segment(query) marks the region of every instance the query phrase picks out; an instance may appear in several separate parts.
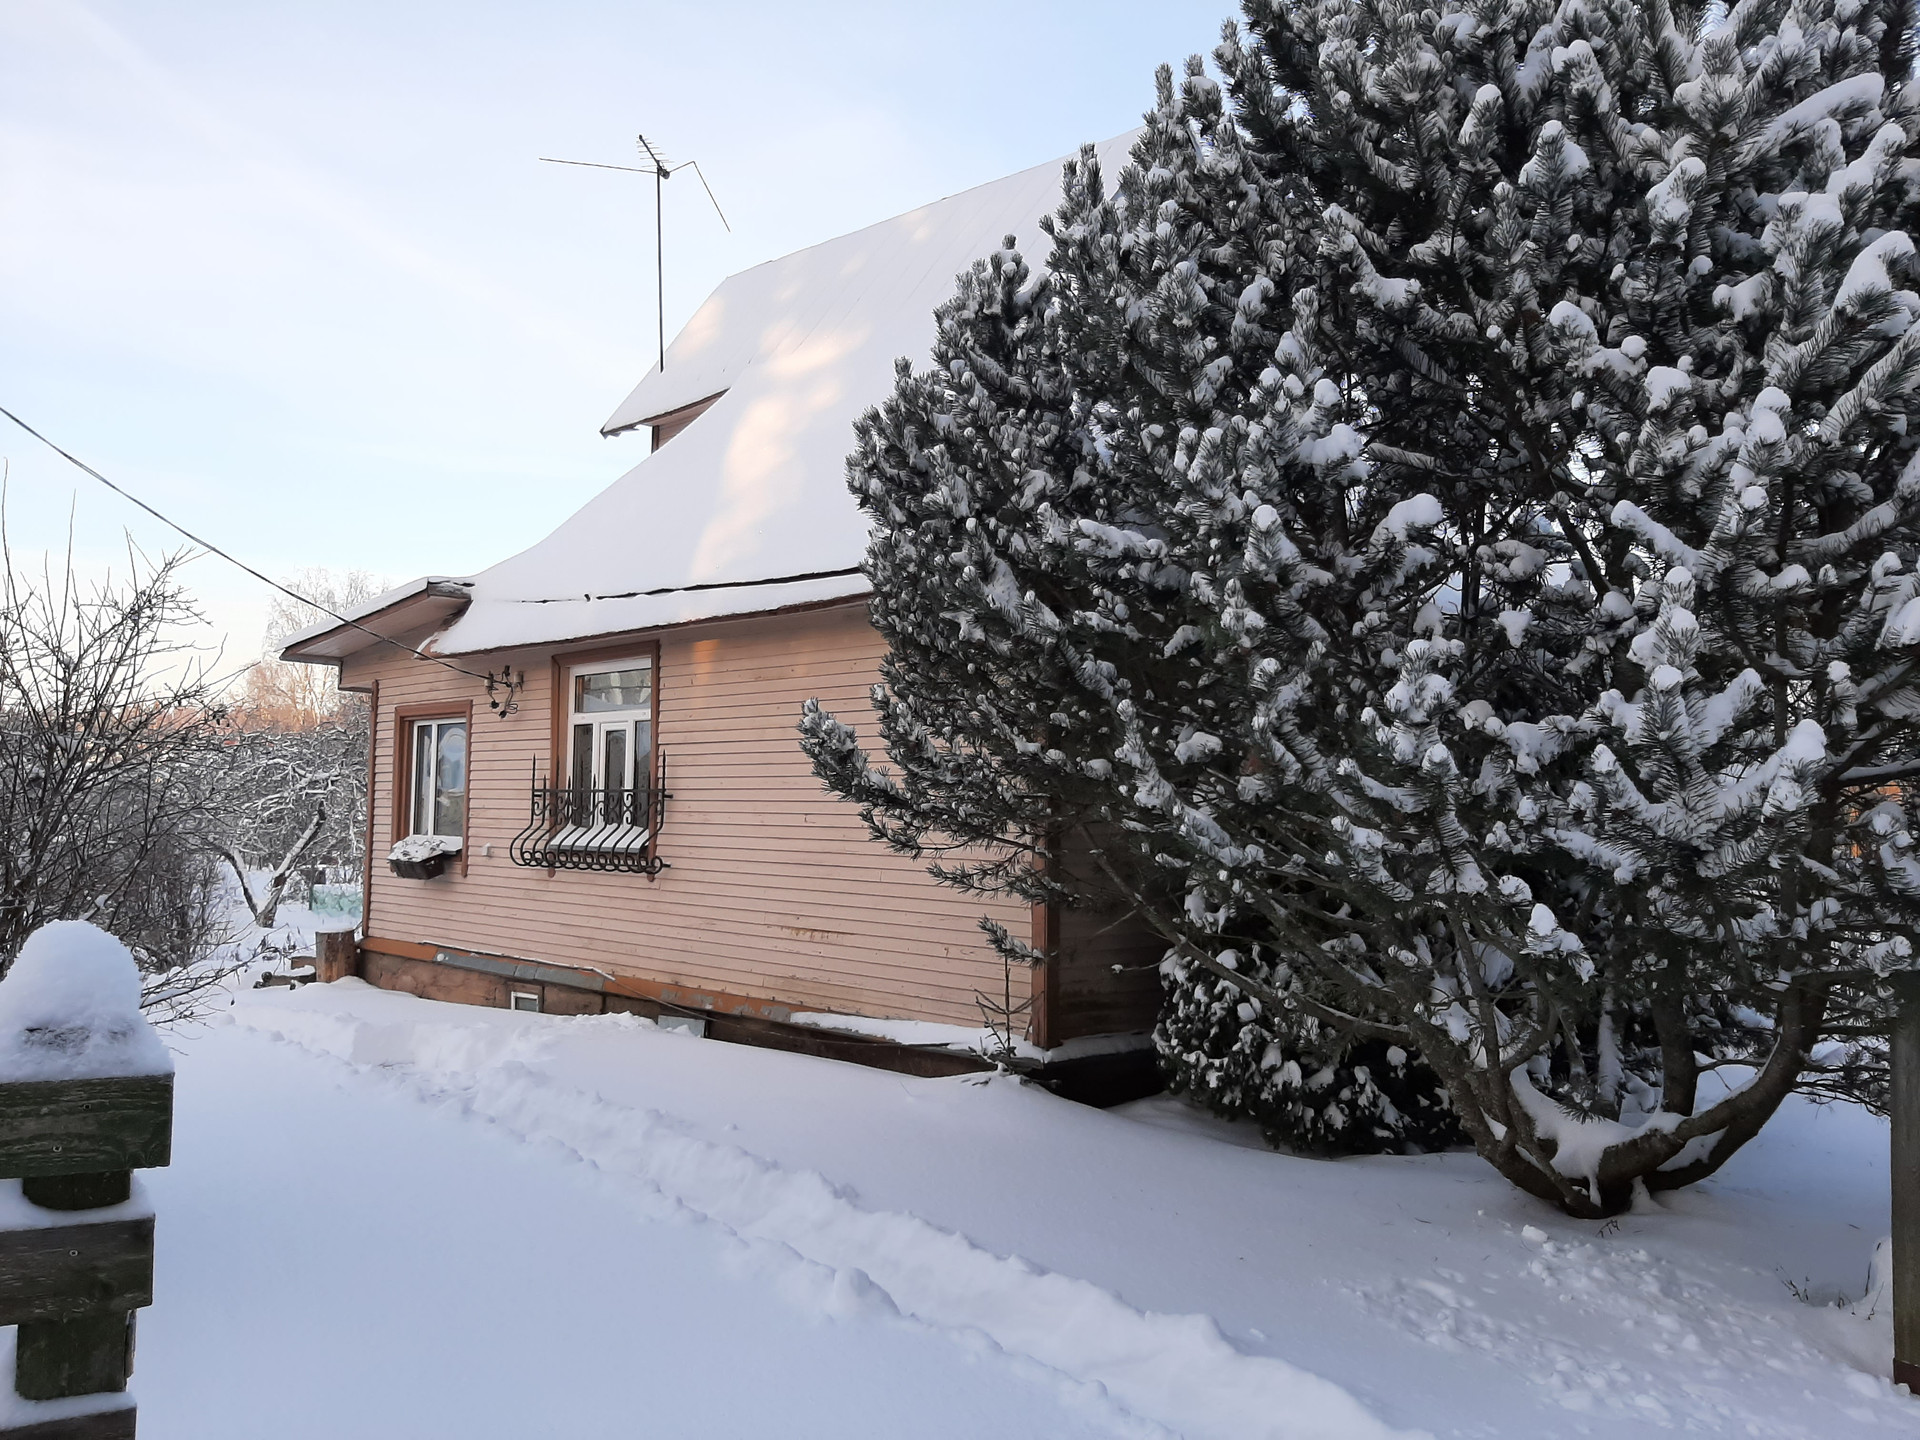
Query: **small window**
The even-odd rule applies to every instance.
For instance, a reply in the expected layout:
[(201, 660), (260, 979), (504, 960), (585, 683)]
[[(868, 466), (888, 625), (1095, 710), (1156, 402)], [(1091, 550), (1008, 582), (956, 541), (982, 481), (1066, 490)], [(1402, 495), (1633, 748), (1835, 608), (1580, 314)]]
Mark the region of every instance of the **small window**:
[(510, 993), (510, 1008), (517, 1011), (539, 1012), (541, 1008), (540, 995), (536, 992), (514, 991)]
[(413, 726), (410, 834), (459, 838), (464, 834), (467, 784), (467, 722), (463, 720), (417, 720)]

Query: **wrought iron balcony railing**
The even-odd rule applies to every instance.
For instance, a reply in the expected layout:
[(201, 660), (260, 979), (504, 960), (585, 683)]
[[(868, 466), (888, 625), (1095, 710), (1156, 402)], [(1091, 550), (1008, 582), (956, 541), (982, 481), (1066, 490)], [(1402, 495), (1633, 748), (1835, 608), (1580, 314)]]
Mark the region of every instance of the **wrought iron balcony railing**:
[(658, 752), (655, 783), (646, 787), (605, 788), (541, 785), (536, 765), (532, 778), (529, 824), (510, 841), (509, 853), (513, 863), (527, 867), (639, 873), (652, 878), (668, 865), (658, 855), (657, 840), (666, 806), (666, 755)]

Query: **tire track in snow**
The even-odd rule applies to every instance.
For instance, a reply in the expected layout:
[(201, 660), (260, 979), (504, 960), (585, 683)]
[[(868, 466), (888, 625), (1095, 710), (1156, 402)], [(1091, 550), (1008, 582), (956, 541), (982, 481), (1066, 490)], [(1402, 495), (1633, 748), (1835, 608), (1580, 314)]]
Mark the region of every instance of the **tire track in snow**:
[(862, 1209), (817, 1172), (789, 1169), (738, 1147), (700, 1139), (671, 1114), (634, 1108), (551, 1080), (538, 1066), (551, 1031), (439, 1022), (400, 1024), (366, 1021), (336, 1010), (261, 1004), (230, 1011), (235, 1022), (266, 1036), (399, 1078), (424, 1098), (453, 1098), (522, 1139), (559, 1143), (610, 1176), (634, 1180), (750, 1242), (778, 1245), (832, 1272), (830, 1309), (886, 1308), (943, 1331), (983, 1335), (1003, 1350), (1102, 1391), (1123, 1410), (1195, 1440), (1418, 1440), (1419, 1434), (1387, 1427), (1339, 1385), (1275, 1358), (1245, 1354), (1230, 1345), (1210, 1316), (1140, 1311), (1097, 1285), (997, 1254), (909, 1213)]

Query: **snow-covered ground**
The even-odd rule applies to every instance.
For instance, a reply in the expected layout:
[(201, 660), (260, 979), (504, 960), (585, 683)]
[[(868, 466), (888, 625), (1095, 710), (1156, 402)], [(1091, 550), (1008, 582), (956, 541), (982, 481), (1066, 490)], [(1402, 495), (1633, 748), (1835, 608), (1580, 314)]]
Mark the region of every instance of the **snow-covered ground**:
[(146, 1437), (328, 1436), (1177, 1436), (1343, 1440), (1385, 1436), (1626, 1437), (1671, 1430), (1741, 1437), (1920, 1436), (1920, 1403), (1889, 1387), (1886, 1307), (1806, 1303), (1860, 1298), (1887, 1217), (1885, 1127), (1857, 1110), (1797, 1104), (1718, 1180), (1606, 1226), (1571, 1222), (1510, 1190), (1471, 1155), (1318, 1162), (1269, 1153), (1252, 1137), (1164, 1098), (1099, 1113), (1002, 1077), (925, 1080), (695, 1039), (626, 1016), (571, 1019), (439, 1005), (348, 983), (245, 993), (219, 1022), (175, 1035), (180, 1087), (175, 1165), (148, 1177), (160, 1218), (156, 1306), (142, 1318), (137, 1389)]

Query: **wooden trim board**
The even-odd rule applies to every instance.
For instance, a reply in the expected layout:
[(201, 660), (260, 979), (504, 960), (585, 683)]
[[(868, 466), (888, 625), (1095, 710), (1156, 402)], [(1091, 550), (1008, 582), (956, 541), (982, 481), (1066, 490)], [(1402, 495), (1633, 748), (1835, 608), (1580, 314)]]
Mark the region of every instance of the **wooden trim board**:
[(374, 678), (370, 683), (369, 735), (366, 759), (367, 775), (366, 784), (365, 853), (360, 927), (363, 933), (370, 927), (373, 890), (373, 860), (375, 845), (375, 818), (378, 796), (377, 781), (378, 732), (380, 721), (380, 679)]

